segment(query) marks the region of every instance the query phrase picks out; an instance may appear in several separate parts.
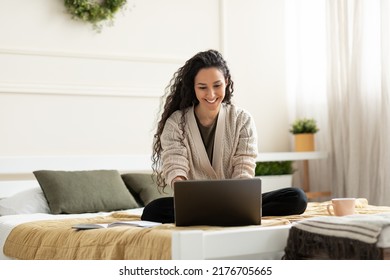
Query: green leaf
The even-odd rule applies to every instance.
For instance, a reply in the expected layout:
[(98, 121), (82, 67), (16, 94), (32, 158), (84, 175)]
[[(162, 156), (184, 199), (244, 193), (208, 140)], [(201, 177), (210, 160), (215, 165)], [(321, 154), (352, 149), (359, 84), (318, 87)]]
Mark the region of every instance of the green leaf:
[(298, 119), (293, 122), (289, 131), (293, 134), (311, 133), (315, 133), (319, 131), (316, 121), (313, 119), (304, 118), (302, 119)]
[(255, 172), (255, 176), (276, 175), (293, 174), (295, 171), (292, 166), (292, 161), (273, 161), (269, 162), (257, 162), (256, 165)]

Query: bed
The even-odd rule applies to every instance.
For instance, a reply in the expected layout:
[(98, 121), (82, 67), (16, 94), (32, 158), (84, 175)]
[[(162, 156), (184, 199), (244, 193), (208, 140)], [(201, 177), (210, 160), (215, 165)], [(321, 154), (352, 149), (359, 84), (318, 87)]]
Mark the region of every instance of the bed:
[[(156, 197), (155, 188), (143, 178), (141, 188), (137, 178), (150, 173), (150, 160), (148, 156), (137, 155), (135, 156), (94, 156), (28, 157), (0, 157), (0, 164), (0, 237), (0, 259), (178, 259), (283, 259), (289, 239), (290, 231), (298, 221), (325, 215), (326, 203), (310, 203), (306, 212), (302, 215), (282, 217), (269, 217), (262, 219), (262, 226), (232, 227), (176, 227), (172, 224), (163, 224), (152, 228), (122, 227), (85, 231), (76, 231), (70, 227), (77, 223), (107, 223), (119, 220), (139, 220), (144, 205)], [(123, 180), (126, 191), (131, 194), (131, 207), (126, 208), (129, 203), (126, 199), (120, 209), (104, 208), (88, 205), (87, 201), (94, 200), (94, 192), (84, 190), (74, 196), (70, 196), (72, 202), (87, 193), (88, 199), (81, 199), (81, 203), (65, 204), (57, 197), (69, 197), (69, 185), (74, 184), (66, 178), (70, 172), (79, 182), (83, 182), (86, 174), (92, 178), (99, 178), (93, 183), (98, 185), (112, 175), (119, 183), (116, 171)], [(390, 207), (371, 206), (362, 198), (357, 205), (357, 213), (372, 214), (390, 212)], [(382, 258), (386, 258), (390, 241), (390, 228), (384, 228), (376, 243), (381, 248)], [(115, 191), (116, 197), (110, 193), (104, 193), (104, 206), (127, 197), (122, 188)], [(52, 170), (57, 181), (59, 175), (67, 175), (61, 181), (65, 188), (48, 191), (45, 186), (47, 180), (52, 183)], [(27, 244), (25, 239), (32, 235)], [(85, 213), (83, 207), (89, 207)]]

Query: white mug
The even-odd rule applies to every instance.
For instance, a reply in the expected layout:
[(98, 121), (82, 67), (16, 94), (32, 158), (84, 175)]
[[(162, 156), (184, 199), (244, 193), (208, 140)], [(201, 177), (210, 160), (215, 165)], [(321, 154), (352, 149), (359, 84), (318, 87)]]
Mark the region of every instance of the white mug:
[[(333, 198), (335, 199), (331, 199), (332, 203), (327, 205), (327, 210), (329, 214), (329, 215), (342, 216), (355, 214), (355, 198)], [(334, 210), (332, 212), (331, 208), (332, 209)]]

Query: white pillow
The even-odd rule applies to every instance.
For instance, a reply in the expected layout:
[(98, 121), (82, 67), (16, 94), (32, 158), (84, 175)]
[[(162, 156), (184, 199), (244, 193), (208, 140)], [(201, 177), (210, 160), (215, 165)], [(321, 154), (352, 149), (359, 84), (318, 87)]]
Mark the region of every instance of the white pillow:
[(46, 199), (41, 188), (38, 186), (24, 191), (19, 192), (14, 195), (0, 200), (0, 216), (9, 215), (21, 214), (44, 213), (50, 213), (49, 207)]

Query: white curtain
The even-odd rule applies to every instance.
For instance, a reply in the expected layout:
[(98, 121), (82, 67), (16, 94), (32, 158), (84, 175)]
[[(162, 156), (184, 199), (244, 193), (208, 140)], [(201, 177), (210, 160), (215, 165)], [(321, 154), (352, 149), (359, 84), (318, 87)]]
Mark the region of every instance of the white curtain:
[(311, 189), (317, 191), (331, 190), (334, 197), (366, 197), (370, 204), (383, 205), (390, 205), (390, 105), (389, 101), (390, 69), (390, 0), (295, 0), (286, 2), (286, 29), (287, 89), (290, 107), (290, 121), (298, 117), (312, 117), (317, 119), (320, 130), (316, 135), (316, 150), (326, 150), (329, 154), (328, 160), (310, 161), (310, 179)]

